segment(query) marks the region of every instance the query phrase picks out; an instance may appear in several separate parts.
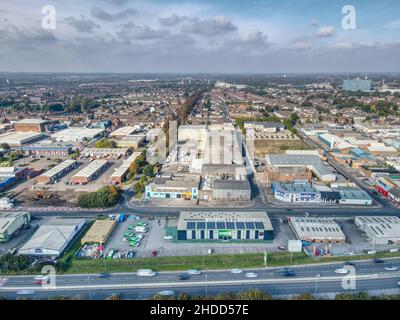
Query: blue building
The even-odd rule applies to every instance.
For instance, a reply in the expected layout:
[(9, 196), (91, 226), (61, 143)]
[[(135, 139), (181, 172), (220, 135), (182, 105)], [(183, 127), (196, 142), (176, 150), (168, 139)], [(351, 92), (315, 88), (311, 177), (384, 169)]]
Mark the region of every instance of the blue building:
[(371, 92), (372, 88), (372, 82), (371, 80), (353, 79), (347, 79), (343, 81), (343, 83), (342, 87), (344, 91), (350, 91), (354, 92), (358, 91), (367, 92)]

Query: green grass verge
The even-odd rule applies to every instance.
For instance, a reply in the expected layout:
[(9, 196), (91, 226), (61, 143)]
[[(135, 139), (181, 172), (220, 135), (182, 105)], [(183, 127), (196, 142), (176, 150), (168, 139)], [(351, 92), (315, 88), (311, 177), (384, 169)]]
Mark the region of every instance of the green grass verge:
[[(133, 272), (142, 269), (148, 268), (157, 271), (176, 271), (196, 268), (204, 270), (209, 269), (251, 268), (260, 268), (264, 267), (264, 253), (250, 253), (248, 254), (222, 255), (190, 256), (162, 257), (136, 258), (132, 259), (93, 260), (72, 258), (69, 268), (64, 272), (69, 273), (88, 273), (111, 272)], [(301, 264), (309, 264), (335, 262), (376, 258), (399, 257), (400, 253), (378, 253), (374, 256), (365, 254), (365, 255), (342, 257), (310, 257), (303, 253), (294, 253), (291, 260), (291, 253), (283, 252), (278, 252), (274, 253), (269, 253), (267, 259), (267, 267), (274, 267)]]

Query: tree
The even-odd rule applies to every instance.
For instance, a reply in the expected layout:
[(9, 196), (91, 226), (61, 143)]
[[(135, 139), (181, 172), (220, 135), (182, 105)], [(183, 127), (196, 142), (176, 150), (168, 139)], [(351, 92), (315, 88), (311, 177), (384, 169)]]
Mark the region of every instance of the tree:
[(143, 175), (147, 177), (152, 178), (154, 175), (154, 170), (152, 165), (148, 164), (148, 166), (147, 164), (143, 170)]
[(115, 186), (105, 186), (94, 192), (78, 195), (78, 205), (83, 208), (104, 208), (111, 207), (117, 204), (120, 197), (122, 193), (121, 189)]
[(97, 141), (95, 145), (96, 148), (115, 148), (117, 147), (117, 143), (114, 140), (102, 139), (98, 141)]
[(122, 300), (120, 295), (115, 293), (111, 295), (106, 298), (105, 300), (112, 300), (116, 301), (118, 300)]
[(10, 146), (6, 143), (1, 143), (0, 148), (5, 150), (9, 150), (10, 148)]
[(248, 290), (239, 292), (237, 295), (237, 299), (242, 300), (272, 300), (272, 298), (270, 294), (262, 292), (261, 290), (257, 289), (250, 289)]

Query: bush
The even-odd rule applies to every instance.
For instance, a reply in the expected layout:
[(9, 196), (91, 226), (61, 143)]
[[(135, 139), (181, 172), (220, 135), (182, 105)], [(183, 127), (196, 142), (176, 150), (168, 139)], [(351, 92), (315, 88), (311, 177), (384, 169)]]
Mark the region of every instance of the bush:
[(95, 145), (96, 148), (116, 148), (117, 146), (116, 142), (112, 140), (102, 139), (98, 141), (97, 141)]
[(117, 204), (120, 197), (122, 193), (121, 189), (115, 186), (104, 186), (97, 191), (85, 194), (78, 195), (78, 205), (83, 208), (104, 208), (111, 207)]

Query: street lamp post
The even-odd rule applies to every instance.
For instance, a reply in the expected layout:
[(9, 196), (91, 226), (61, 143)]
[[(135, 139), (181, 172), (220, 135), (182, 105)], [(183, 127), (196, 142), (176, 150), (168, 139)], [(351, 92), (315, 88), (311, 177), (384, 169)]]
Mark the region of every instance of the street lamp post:
[(318, 294), (317, 293), (318, 279), (319, 281), (320, 275), (321, 274), (317, 274), (316, 276), (315, 287), (314, 295)]

